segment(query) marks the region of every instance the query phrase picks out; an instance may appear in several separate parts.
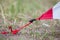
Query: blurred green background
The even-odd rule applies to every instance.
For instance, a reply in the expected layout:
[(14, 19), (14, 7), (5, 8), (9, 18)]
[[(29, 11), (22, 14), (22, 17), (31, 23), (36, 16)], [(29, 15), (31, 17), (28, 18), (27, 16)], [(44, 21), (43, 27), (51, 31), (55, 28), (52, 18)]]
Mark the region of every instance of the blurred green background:
[[(31, 19), (39, 17), (41, 15), (50, 8), (52, 8), (56, 3), (60, 1), (60, 0), (0, 0), (0, 30), (4, 29), (8, 31), (10, 30), (7, 29), (9, 25), (12, 25), (13, 29), (19, 28), (18, 27), (23, 25), (29, 21)], [(12, 35), (8, 36), (10, 35), (6, 36), (8, 35), (0, 35), (0, 40), (60, 40), (60, 20), (40, 20), (42, 21), (37, 21), (32, 24), (28, 27), (24, 29), (21, 30), (21, 32), (19, 32), (19, 35), (15, 35), (11, 36)]]

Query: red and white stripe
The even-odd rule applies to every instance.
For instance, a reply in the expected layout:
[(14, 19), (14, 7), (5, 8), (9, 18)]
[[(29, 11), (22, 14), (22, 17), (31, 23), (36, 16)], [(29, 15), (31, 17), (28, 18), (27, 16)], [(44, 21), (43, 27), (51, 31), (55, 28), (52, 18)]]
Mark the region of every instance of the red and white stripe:
[(41, 16), (38, 18), (39, 20), (48, 19), (60, 19), (60, 3), (59, 1), (56, 5), (47, 11)]

